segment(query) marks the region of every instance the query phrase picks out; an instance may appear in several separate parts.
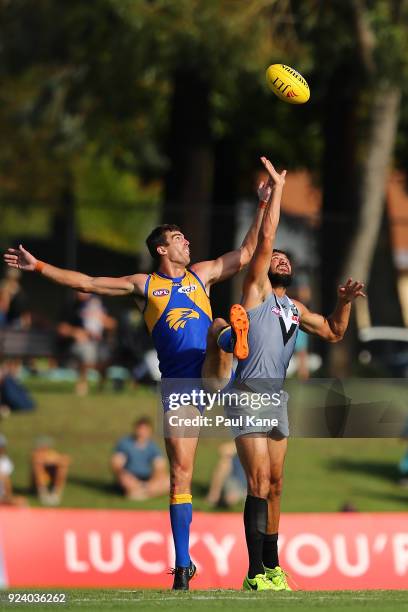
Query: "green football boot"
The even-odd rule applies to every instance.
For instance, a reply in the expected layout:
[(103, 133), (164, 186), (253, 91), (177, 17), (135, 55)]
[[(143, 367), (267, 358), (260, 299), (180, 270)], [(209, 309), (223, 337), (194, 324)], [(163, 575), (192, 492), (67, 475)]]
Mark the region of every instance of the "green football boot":
[(252, 580), (246, 576), (243, 583), (243, 588), (246, 590), (256, 591), (271, 590), (277, 590), (273, 582), (267, 578), (265, 574), (257, 574)]
[(281, 591), (285, 590), (286, 591), (293, 591), (288, 584), (287, 580), (287, 576), (284, 570), (279, 566), (277, 566), (273, 569), (265, 567), (265, 573), (267, 580), (273, 584), (275, 590)]

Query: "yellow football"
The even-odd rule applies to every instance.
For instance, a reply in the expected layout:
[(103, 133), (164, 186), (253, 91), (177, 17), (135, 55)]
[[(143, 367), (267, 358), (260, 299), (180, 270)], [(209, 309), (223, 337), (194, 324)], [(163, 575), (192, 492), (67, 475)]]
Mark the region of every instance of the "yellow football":
[(307, 102), (310, 97), (310, 92), (308, 84), (301, 74), (292, 68), (283, 64), (274, 64), (269, 66), (266, 72), (266, 79), (269, 87), (280, 99), (291, 104), (302, 104)]

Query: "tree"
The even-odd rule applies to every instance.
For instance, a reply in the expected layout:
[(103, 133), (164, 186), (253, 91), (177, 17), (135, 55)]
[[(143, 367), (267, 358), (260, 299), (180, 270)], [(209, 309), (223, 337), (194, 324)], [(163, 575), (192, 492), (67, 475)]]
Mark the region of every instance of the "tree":
[[(313, 54), (315, 58), (317, 91), (322, 103), (324, 150), (322, 159), (323, 217), (321, 237), (322, 275), (322, 300), (324, 313), (331, 310), (337, 284), (350, 275), (368, 284), (384, 211), (386, 181), (393, 157), (401, 98), (400, 83), (407, 79), (407, 42), (403, 26), (407, 16), (407, 4), (405, 0), (383, 1), (348, 0), (328, 3), (308, 3), (308, 9), (314, 8), (299, 26), (303, 36), (307, 34), (313, 38)], [(350, 370), (355, 346), (355, 336), (349, 332), (345, 341), (329, 348), (329, 370), (340, 377)], [(388, 320), (388, 324), (399, 324), (399, 316)], [(392, 268), (391, 252), (387, 252), (386, 258)], [(388, 314), (397, 314), (399, 309), (393, 307)], [(326, 59), (323, 65), (319, 60), (323, 55)], [(303, 10), (298, 2), (298, 10)]]
[[(386, 214), (385, 207), (386, 186), (393, 158), (401, 101), (400, 75), (406, 71), (406, 56), (408, 49), (401, 25), (408, 16), (408, 3), (404, 0), (377, 3), (371, 11), (364, 0), (351, 0), (351, 9), (356, 39), (356, 48), (363, 77), (364, 86), (359, 93), (360, 104), (365, 105), (363, 137), (365, 142), (359, 142), (362, 160), (356, 194), (357, 208), (354, 217), (355, 221), (341, 270), (341, 275), (344, 279), (349, 276), (360, 279), (368, 285), (380, 232), (382, 222)], [(333, 370), (342, 373), (349, 371), (349, 355), (341, 347), (331, 351), (331, 361)], [(389, 307), (383, 310), (387, 319), (378, 322), (397, 325), (402, 325), (401, 309)], [(384, 260), (389, 265), (383, 266), (383, 279), (395, 279), (392, 254), (388, 241), (389, 252), (383, 252)], [(398, 304), (395, 283), (388, 292), (387, 301), (391, 304)], [(380, 277), (376, 268), (375, 281), (379, 285)]]
[[(60, 6), (50, 0), (29, 1), (12, 3), (3, 1), (0, 7), (4, 38), (1, 50), (1, 92), (0, 127), (8, 142), (0, 153), (3, 171), (0, 177), (0, 192), (4, 205), (18, 207), (22, 212), (28, 207), (47, 208), (55, 216), (54, 225), (60, 240), (65, 236), (66, 265), (75, 266), (76, 205), (78, 169), (92, 149), (92, 156), (107, 160), (124, 179), (129, 172), (150, 177), (162, 163), (155, 145), (154, 130), (158, 123), (155, 119), (162, 114), (162, 105), (147, 76), (150, 67), (146, 64), (145, 38), (135, 41), (134, 32), (112, 7), (110, 0), (100, 0), (92, 6), (77, 0)], [(120, 190), (111, 193), (110, 208), (119, 203)], [(136, 197), (142, 192), (140, 180), (134, 192)]]
[[(246, 104), (245, 95), (237, 86), (244, 78), (259, 90), (262, 82), (264, 90), (259, 96), (265, 100), (266, 88), (264, 82), (265, 70), (272, 57), (285, 43), (281, 26), (282, 22), (289, 14), (289, 3), (282, 0), (239, 0), (235, 2), (212, 0), (180, 0), (176, 3), (169, 0), (158, 0), (154, 2), (113, 0), (114, 6), (139, 30), (143, 22), (144, 32), (151, 33), (157, 68), (156, 79), (167, 80), (170, 93), (170, 103), (166, 150), (167, 170), (165, 177), (165, 198), (162, 217), (164, 221), (177, 221), (192, 241), (193, 253), (196, 259), (208, 257), (214, 246), (218, 247), (218, 240), (211, 241), (210, 235), (219, 233), (219, 223), (222, 218), (222, 251), (232, 248), (234, 235), (233, 214), (236, 199), (244, 182), (240, 180), (242, 169), (240, 162), (244, 153), (249, 153), (248, 143), (253, 145), (253, 136), (236, 123), (237, 116), (243, 118), (244, 112), (236, 113), (239, 103), (250, 116), (257, 117), (259, 113), (260, 99), (250, 98), (256, 107)], [(219, 216), (213, 209), (213, 205), (229, 209), (229, 225), (226, 229), (226, 216)], [(253, 165), (253, 161), (244, 165), (246, 184)], [(219, 173), (226, 171), (224, 181), (234, 180), (237, 185), (224, 185)], [(285, 21), (285, 35), (292, 31), (289, 22)], [(230, 164), (233, 159), (235, 164), (235, 177)], [(259, 127), (253, 127), (253, 133), (259, 132)], [(263, 152), (257, 149), (257, 158)]]

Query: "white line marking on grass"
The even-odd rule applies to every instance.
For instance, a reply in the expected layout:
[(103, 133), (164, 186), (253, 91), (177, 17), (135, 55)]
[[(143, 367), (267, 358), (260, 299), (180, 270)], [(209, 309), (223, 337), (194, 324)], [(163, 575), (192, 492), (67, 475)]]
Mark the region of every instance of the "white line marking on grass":
[[(97, 598), (93, 599), (91, 598), (71, 599), (72, 603), (87, 602), (97, 603), (100, 602), (129, 602), (138, 603), (160, 601), (171, 601), (176, 602), (180, 601), (214, 600), (239, 600), (250, 601), (250, 596), (245, 596), (235, 596), (229, 597), (222, 596), (218, 597), (214, 596), (205, 596), (187, 597), (183, 600), (179, 597), (174, 597), (168, 596), (149, 598)], [(274, 601), (288, 601), (288, 596), (278, 596), (274, 595), (273, 597)], [(297, 597), (289, 596), (291, 600), (303, 600), (303, 597)]]
[[(248, 593), (247, 595), (197, 595), (197, 596), (190, 594), (183, 600), (178, 596), (165, 595), (161, 596), (130, 597), (118, 597), (72, 598), (70, 602), (77, 603), (90, 602), (94, 603), (103, 602), (125, 602), (142, 603), (158, 601), (171, 601), (176, 602), (180, 601), (215, 600), (231, 600), (250, 601), (252, 596)], [(287, 601), (301, 600), (312, 603), (317, 600), (324, 601), (328, 600), (333, 601), (344, 601), (344, 593), (340, 596), (332, 595), (321, 595), (307, 596), (308, 591), (303, 591), (299, 592), (294, 592), (280, 595), (274, 594), (270, 596), (275, 601)], [(357, 600), (368, 601), (384, 600), (384, 596), (380, 594), (365, 596), (367, 595), (358, 595), (352, 596), (350, 591), (350, 597), (345, 600), (351, 602)], [(123, 591), (127, 593), (132, 593), (135, 591)]]
[(88, 598), (82, 598), (80, 599), (71, 599), (70, 603), (87, 603), (110, 602), (124, 602), (141, 603), (144, 601), (155, 601), (151, 599), (148, 600), (128, 598), (94, 598), (96, 599)]
[[(243, 596), (221, 597), (216, 597), (212, 596), (208, 597), (202, 596), (196, 596), (198, 597), (193, 597), (190, 599), (195, 600), (240, 600), (251, 601), (250, 596)], [(278, 600), (279, 601), (288, 601), (288, 597), (286, 596), (274, 596), (276, 595), (270, 597), (273, 597), (274, 601)], [(291, 597), (291, 600), (299, 599), (299, 600), (304, 598), (295, 597)]]

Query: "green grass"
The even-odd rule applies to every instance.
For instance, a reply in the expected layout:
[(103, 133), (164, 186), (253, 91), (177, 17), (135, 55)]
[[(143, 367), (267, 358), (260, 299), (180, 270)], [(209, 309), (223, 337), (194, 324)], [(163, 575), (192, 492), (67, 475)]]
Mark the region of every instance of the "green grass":
[[(0, 423), (0, 427), (9, 440), (9, 453), (16, 466), (13, 481), (17, 492), (28, 496), (31, 506), (38, 503), (29, 492), (29, 455), (36, 437), (45, 434), (55, 437), (58, 449), (71, 455), (73, 460), (62, 506), (73, 507), (162, 509), (167, 507), (167, 496), (139, 504), (126, 500), (114, 489), (108, 464), (111, 451), (116, 440), (127, 432), (134, 417), (149, 413), (155, 420), (160, 413), (155, 394), (148, 389), (126, 390), (119, 394), (93, 391), (88, 397), (79, 398), (74, 395), (71, 386), (48, 385), (44, 387), (40, 385), (32, 386), (39, 407), (32, 413), (14, 414)], [(283, 511), (336, 511), (348, 500), (361, 511), (405, 511), (407, 507), (408, 493), (397, 484), (398, 479), (397, 464), (405, 448), (399, 441), (390, 439), (291, 439), (286, 460)], [(217, 449), (221, 440), (201, 439), (196, 460), (193, 495), (195, 509), (209, 510), (205, 500), (209, 479), (217, 461)]]
[[(73, 610), (83, 609), (90, 610), (165, 610), (171, 612), (181, 610), (194, 611), (209, 610), (229, 610), (232, 606), (236, 612), (250, 610), (264, 611), (271, 610), (277, 611), (298, 610), (305, 612), (317, 610), (334, 610), (338, 612), (377, 611), (393, 612), (398, 605), (398, 610), (408, 610), (408, 591), (319, 591), (283, 593), (250, 593), (229, 590), (219, 591), (191, 591), (187, 593), (176, 593), (169, 591), (139, 590), (60, 590), (67, 594), (67, 603), (63, 605), (35, 605), (35, 610), (48, 610), (52, 609)], [(6, 603), (11, 590), (1, 594), (0, 603), (5, 607), (11, 607)], [(27, 593), (44, 593), (45, 591), (23, 591)]]

